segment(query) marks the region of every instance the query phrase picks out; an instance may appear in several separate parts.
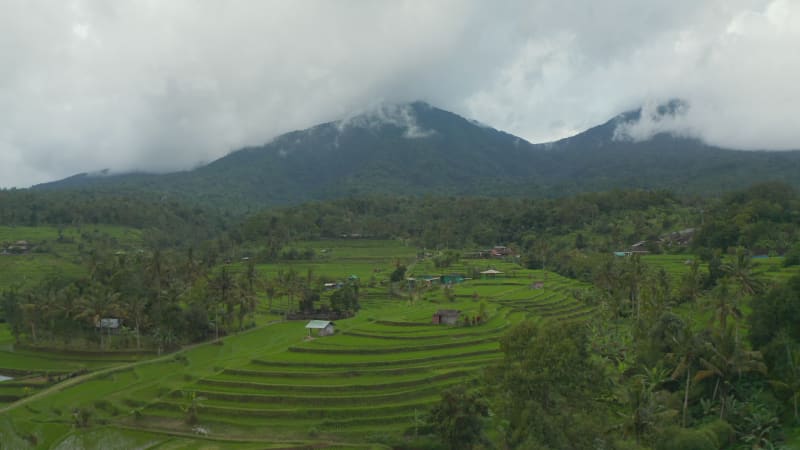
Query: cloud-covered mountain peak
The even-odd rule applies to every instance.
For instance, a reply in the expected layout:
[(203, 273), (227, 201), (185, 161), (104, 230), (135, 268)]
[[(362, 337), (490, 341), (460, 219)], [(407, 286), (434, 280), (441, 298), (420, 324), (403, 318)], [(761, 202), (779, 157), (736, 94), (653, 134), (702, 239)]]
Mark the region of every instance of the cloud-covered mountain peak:
[(423, 125), (419, 117), (419, 111), (432, 109), (432, 105), (420, 101), (410, 103), (398, 103), (382, 102), (371, 106), (336, 122), (337, 129), (341, 132), (350, 128), (360, 128), (378, 131), (387, 126), (401, 128), (403, 137), (411, 139), (425, 138), (434, 135), (436, 131)]
[(639, 142), (648, 140), (659, 134), (669, 134), (676, 137), (685, 138), (700, 138), (700, 133), (692, 124), (690, 120), (691, 104), (683, 99), (672, 99), (665, 102), (647, 102), (639, 109), (619, 115), (613, 120), (616, 124), (613, 135), (613, 140)]

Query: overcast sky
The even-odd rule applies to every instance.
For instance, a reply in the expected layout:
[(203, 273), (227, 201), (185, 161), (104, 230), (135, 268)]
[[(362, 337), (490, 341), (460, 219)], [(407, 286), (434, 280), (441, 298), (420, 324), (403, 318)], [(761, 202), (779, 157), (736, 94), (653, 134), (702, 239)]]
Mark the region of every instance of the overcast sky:
[(400, 1), (250, 1), (212, 0), (70, 1), (0, 0), (0, 187), (23, 187), (81, 172), (103, 169), (163, 171), (190, 168), (246, 145), (261, 144), (281, 133), (340, 118), (378, 103), (423, 100), (538, 143), (568, 136), (641, 104), (650, 107), (670, 98), (682, 98), (690, 104), (686, 115), (670, 122), (645, 122), (626, 131), (638, 140), (663, 130), (698, 136), (713, 144), (743, 149), (800, 149), (800, 0), (642, 0)]

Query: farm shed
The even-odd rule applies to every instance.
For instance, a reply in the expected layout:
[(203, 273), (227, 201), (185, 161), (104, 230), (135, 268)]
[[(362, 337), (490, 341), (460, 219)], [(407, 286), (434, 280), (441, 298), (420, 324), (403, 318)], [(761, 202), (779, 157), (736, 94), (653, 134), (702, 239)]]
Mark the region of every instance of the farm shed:
[(119, 318), (100, 318), (95, 321), (96, 328), (100, 328), (102, 330), (106, 330), (110, 333), (114, 333), (115, 334), (119, 332), (120, 327), (121, 323)]
[(321, 320), (311, 320), (305, 327), (308, 331), (310, 337), (312, 330), (318, 330), (317, 332), (318, 336), (326, 336), (333, 335), (335, 331), (334, 322)]
[(450, 274), (448, 275), (444, 275), (440, 276), (440, 282), (443, 284), (456, 284), (464, 282), (467, 278), (461, 274)]
[(432, 321), (433, 324), (440, 324), (455, 325), (457, 322), (460, 315), (460, 310), (443, 309), (437, 311), (433, 314)]
[(480, 272), (483, 277), (486, 278), (494, 278), (498, 275), (504, 274), (503, 273), (503, 272), (493, 269), (487, 269), (489, 270), (482, 271)]

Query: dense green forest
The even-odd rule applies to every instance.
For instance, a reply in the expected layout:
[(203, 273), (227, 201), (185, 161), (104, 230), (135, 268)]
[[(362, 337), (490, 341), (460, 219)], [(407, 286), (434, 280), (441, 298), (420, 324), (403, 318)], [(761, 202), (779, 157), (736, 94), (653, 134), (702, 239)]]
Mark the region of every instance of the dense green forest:
[[(557, 448), (680, 449), (777, 448), (792, 440), (800, 421), (797, 404), (800, 399), (800, 276), (788, 270), (800, 263), (800, 195), (788, 184), (766, 183), (715, 198), (681, 196), (665, 191), (632, 190), (582, 194), (556, 199), (412, 196), (354, 197), (276, 208), (241, 217), (154, 197), (84, 196), (54, 192), (0, 191), (0, 218), (5, 225), (70, 227), (82, 224), (111, 224), (143, 229), (139, 248), (123, 248), (104, 240), (80, 249), (85, 272), (50, 277), (38, 284), (2, 286), (2, 318), (16, 342), (29, 348), (164, 352), (260, 326), (253, 317), (259, 308), (275, 313), (276, 320), (296, 311), (356, 314), (364, 289), (385, 292), (386, 302), (416, 298), (405, 280), (407, 264), (428, 264), (445, 273), (459, 261), (490, 265), (486, 251), (501, 245), (509, 249), (503, 263), (559, 274), (592, 285), (572, 295), (595, 312), (586, 321), (558, 322), (528, 317), (513, 324), (500, 340), (501, 357), (469, 382), (441, 391), (441, 399), (403, 436), (383, 439), (399, 448)], [(339, 279), (325, 273), (295, 271), (292, 261), (326, 262), (325, 252), (307, 243), (325, 238), (349, 241), (394, 240), (414, 249), (417, 258), (395, 261), (394, 272), (340, 283), (336, 291), (327, 289)], [(758, 259), (769, 255), (787, 269), (763, 270)], [(122, 334), (101, 323), (108, 316), (125, 320)], [(277, 272), (258, 271), (264, 264), (280, 268)], [(443, 302), (455, 299), (442, 287)]]

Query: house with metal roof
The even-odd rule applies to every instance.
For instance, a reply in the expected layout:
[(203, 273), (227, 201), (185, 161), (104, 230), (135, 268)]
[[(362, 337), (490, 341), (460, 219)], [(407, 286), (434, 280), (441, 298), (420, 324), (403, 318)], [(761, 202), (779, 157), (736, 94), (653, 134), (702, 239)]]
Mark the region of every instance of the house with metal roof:
[(317, 336), (326, 336), (333, 335), (335, 331), (334, 322), (321, 320), (311, 320), (305, 327), (308, 331), (310, 337), (312, 334), (312, 330), (317, 330)]
[(458, 319), (460, 315), (461, 310), (444, 309), (440, 309), (433, 314), (432, 319), (432, 324), (442, 324), (453, 325), (457, 324)]
[(495, 269), (487, 269), (489, 270), (481, 271), (480, 274), (485, 278), (494, 278), (498, 275), (502, 275), (504, 273), (501, 271), (499, 271)]

